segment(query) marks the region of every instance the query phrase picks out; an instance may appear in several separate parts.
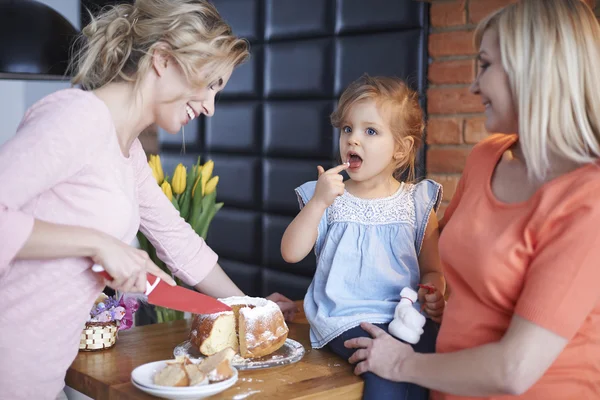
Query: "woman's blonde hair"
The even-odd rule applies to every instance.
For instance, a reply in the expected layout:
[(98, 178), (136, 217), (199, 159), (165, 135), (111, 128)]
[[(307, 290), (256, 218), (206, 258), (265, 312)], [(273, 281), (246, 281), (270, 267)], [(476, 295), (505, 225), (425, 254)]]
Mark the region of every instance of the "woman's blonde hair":
[(73, 73), (72, 84), (80, 84), (85, 90), (93, 90), (114, 81), (134, 82), (137, 89), (141, 79), (151, 67), (153, 51), (159, 47), (171, 58), (177, 62), (192, 87), (203, 87), (213, 82), (226, 71), (234, 68), (246, 60), (249, 55), (248, 42), (233, 35), (230, 27), (221, 17), (213, 5), (204, 0), (136, 0), (133, 5), (125, 4), (106, 8), (85, 27), (81, 36), (75, 46), (77, 50), (71, 65)]
[(521, 0), (490, 15), (480, 23), (475, 32), (475, 45), (479, 48), (484, 32), (489, 29), (497, 29), (502, 62), (509, 79), (514, 103), (518, 114), (519, 140), (531, 177), (544, 181), (550, 169), (549, 160), (550, 152), (577, 163), (595, 162), (600, 155), (600, 115), (596, 108), (600, 106), (600, 75), (597, 71), (600, 61), (600, 27), (591, 9), (582, 0)]
[[(365, 74), (347, 87), (341, 95), (337, 108), (330, 116), (332, 125), (336, 128), (341, 128), (348, 112), (355, 103), (368, 99), (374, 100), (379, 108), (383, 111), (382, 116), (389, 116), (389, 126), (399, 148), (406, 150), (405, 157), (398, 161), (394, 175), (399, 178), (407, 173), (407, 181), (414, 181), (416, 177), (415, 167), (418, 148), (421, 146), (424, 127), (423, 112), (419, 104), (417, 92), (409, 88), (403, 80), (393, 77), (372, 77)], [(408, 137), (412, 138), (412, 146), (406, 148), (404, 139)]]

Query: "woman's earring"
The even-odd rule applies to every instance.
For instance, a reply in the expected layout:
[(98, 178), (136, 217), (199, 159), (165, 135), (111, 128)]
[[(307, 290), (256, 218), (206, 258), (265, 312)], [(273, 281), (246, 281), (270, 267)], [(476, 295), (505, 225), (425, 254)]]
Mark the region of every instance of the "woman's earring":
[(186, 152), (185, 134), (185, 128), (186, 127), (182, 126), (182, 147), (181, 154), (185, 154)]

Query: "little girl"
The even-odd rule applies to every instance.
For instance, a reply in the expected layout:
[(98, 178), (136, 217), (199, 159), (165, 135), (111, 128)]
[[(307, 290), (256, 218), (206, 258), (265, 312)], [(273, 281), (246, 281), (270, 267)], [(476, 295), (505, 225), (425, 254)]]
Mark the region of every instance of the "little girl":
[[(346, 360), (355, 351), (344, 347), (345, 340), (358, 337), (371, 337), (358, 325), (365, 320), (387, 330), (404, 286), (417, 291), (419, 283), (435, 287), (434, 293), (426, 295), (424, 290), (419, 290), (418, 310), (422, 307), (428, 316), (438, 322), (443, 310), (445, 285), (438, 255), (438, 223), (435, 212), (441, 200), (441, 185), (430, 180), (413, 184), (416, 154), (421, 142), (424, 124), (417, 94), (399, 79), (387, 77), (370, 77), (365, 75), (350, 85), (341, 96), (337, 110), (331, 116), (332, 125), (340, 129), (340, 154), (343, 164), (326, 171), (318, 166), (319, 180), (306, 183), (296, 189), (301, 210), (284, 233), (281, 246), (282, 256), (288, 263), (300, 262), (314, 247), (317, 258), (317, 269), (304, 301), (305, 312), (311, 327), (310, 336), (312, 348), (328, 347)], [(366, 372), (363, 399), (428, 399), (428, 390), (414, 385), (389, 381)], [(434, 352), (437, 326), (428, 318), (421, 340), (413, 347), (420, 352)], [(350, 178), (344, 182), (341, 173), (345, 169)], [(409, 175), (406, 183), (398, 178), (405, 174)]]

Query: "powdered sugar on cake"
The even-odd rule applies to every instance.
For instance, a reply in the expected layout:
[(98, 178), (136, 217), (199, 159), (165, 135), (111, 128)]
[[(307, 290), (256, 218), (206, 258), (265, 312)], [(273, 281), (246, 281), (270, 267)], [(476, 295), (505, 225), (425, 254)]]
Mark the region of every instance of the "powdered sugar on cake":
[[(246, 320), (246, 324), (247, 328), (252, 329), (254, 328), (254, 324), (260, 321), (263, 322), (271, 322), (274, 315), (276, 315), (280, 308), (274, 302), (263, 299), (260, 300), (265, 300), (265, 304), (257, 305), (253, 308), (249, 307), (242, 308), (239, 312), (243, 315)], [(247, 305), (255, 305), (249, 303)]]
[(261, 343), (265, 341), (274, 340), (278, 337), (275, 332), (268, 330), (263, 331), (260, 335), (260, 337), (256, 337), (252, 334), (255, 330), (257, 324), (263, 327), (269, 326), (274, 317), (280, 310), (277, 304), (269, 300), (263, 298), (241, 297), (233, 297), (226, 299), (225, 303), (229, 305), (244, 304), (250, 306), (239, 309), (239, 313), (244, 317), (246, 326), (246, 340), (251, 343)]
[(278, 308), (276, 304), (273, 302), (264, 298), (253, 297), (247, 296), (233, 296), (231, 297), (217, 299), (221, 302), (229, 306), (236, 305), (246, 305), (258, 307), (262, 307), (267, 306), (270, 302)]
[(197, 318), (201, 320), (205, 320), (209, 319), (211, 320), (215, 320), (220, 316), (222, 315), (233, 314), (233, 311), (222, 311), (220, 312), (219, 312), (211, 314), (201, 314), (197, 315)]

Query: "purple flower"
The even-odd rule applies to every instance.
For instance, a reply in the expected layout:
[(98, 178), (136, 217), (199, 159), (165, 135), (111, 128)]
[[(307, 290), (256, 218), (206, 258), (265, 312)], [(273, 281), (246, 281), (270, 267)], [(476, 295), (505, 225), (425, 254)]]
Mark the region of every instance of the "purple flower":
[(119, 321), (123, 318), (125, 314), (125, 310), (123, 307), (119, 306), (111, 310), (110, 311), (112, 320)]
[(123, 307), (127, 310), (131, 310), (132, 313), (136, 312), (139, 308), (139, 304), (136, 298), (127, 296), (123, 295), (125, 296), (122, 296), (119, 302), (119, 305)]
[(120, 322), (119, 326), (119, 330), (125, 330), (131, 328), (133, 325), (133, 314), (138, 310), (139, 306), (138, 301), (132, 297), (128, 297), (124, 295), (120, 298), (119, 305), (124, 308), (124, 314)]
[(112, 317), (110, 312), (108, 311), (102, 311), (96, 318), (96, 320), (99, 322), (108, 322), (112, 321)]
[(119, 301), (117, 301), (114, 297), (110, 297), (104, 301), (105, 307), (108, 310), (110, 310), (118, 306), (119, 306)]

